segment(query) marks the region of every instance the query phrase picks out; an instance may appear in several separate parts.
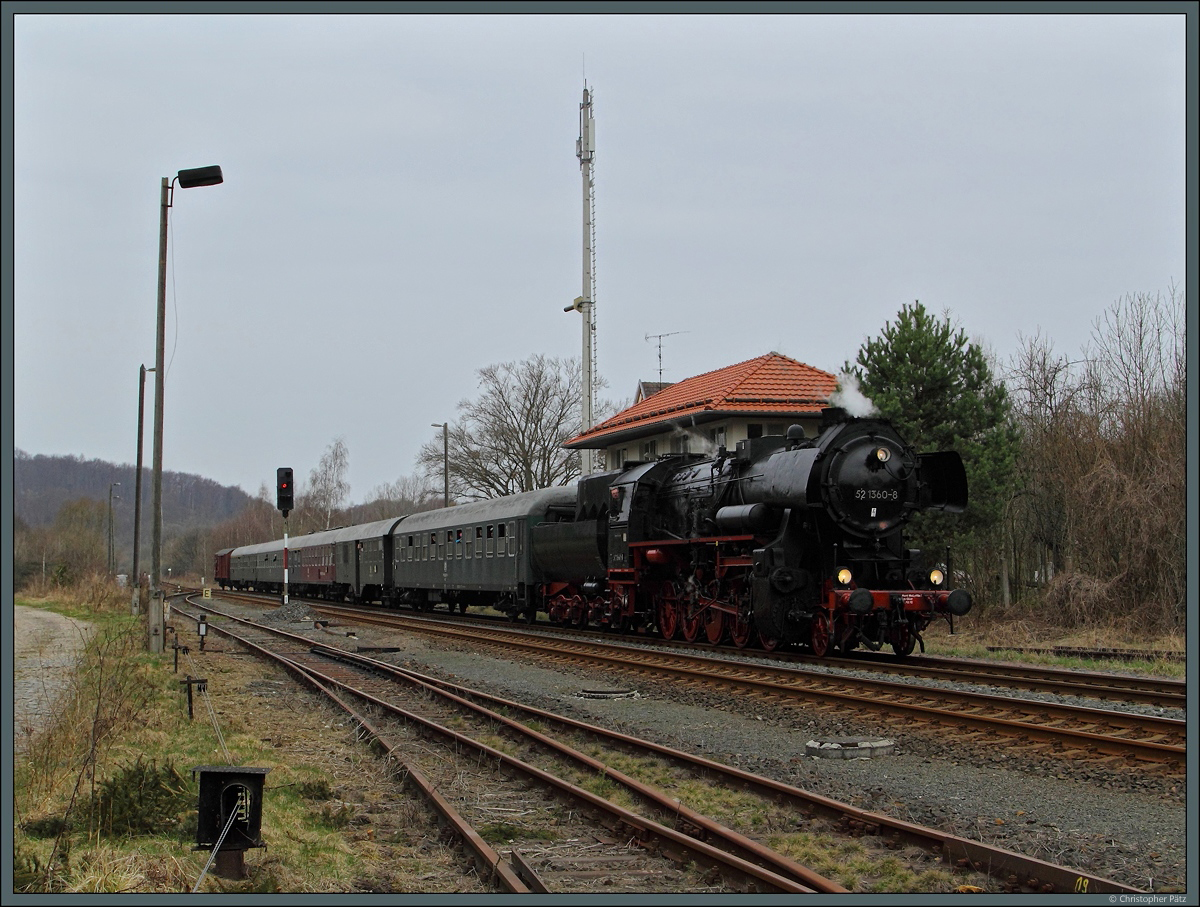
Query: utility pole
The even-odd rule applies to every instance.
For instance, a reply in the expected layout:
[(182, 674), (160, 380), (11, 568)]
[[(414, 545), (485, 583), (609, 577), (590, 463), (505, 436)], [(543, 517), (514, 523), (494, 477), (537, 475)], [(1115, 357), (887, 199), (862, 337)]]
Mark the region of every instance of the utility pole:
[(139, 614), (141, 609), (140, 551), (140, 537), (143, 469), (144, 405), (145, 375), (155, 369), (148, 369), (142, 364), (139, 370), (137, 448), (136, 463), (134, 531), (133, 546), (133, 563), (132, 568), (133, 588), (131, 606), (131, 614), (135, 616)]
[(113, 513), (113, 487), (120, 487), (121, 482), (110, 483), (109, 493), (108, 514), (108, 572), (111, 574), (115, 573), (115, 553), (114, 536)]
[(448, 459), (448, 423), (433, 423), (430, 427), (440, 427), (443, 433), (444, 461), (444, 508), (448, 508), (449, 504), (449, 482)]

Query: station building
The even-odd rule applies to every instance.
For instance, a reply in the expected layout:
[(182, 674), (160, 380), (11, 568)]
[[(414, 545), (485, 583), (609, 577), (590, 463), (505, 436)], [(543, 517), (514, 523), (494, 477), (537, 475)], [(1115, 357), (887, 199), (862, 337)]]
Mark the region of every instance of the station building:
[(639, 382), (634, 404), (567, 442), (564, 448), (605, 450), (604, 469), (617, 469), (628, 461), (649, 460), (667, 453), (714, 453), (722, 447), (732, 450), (739, 440), (772, 435), (784, 435), (789, 425), (801, 424), (809, 437), (816, 434), (822, 408), (827, 407), (839, 383), (836, 376), (773, 351), (764, 355), (675, 383)]

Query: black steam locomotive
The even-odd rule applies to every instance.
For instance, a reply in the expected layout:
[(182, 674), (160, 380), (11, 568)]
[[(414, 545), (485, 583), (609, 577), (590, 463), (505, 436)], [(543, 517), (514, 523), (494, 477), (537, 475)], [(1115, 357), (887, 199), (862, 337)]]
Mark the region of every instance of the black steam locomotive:
[[(949, 567), (927, 567), (920, 552), (905, 548), (902, 528), (914, 513), (925, 510), (962, 511), (968, 502), (965, 472), (957, 452), (916, 454), (883, 420), (850, 418), (842, 409), (828, 408), (814, 439), (794, 424), (785, 435), (740, 441), (733, 452), (721, 448), (715, 456), (675, 455), (625, 465), (618, 471), (585, 477), (575, 487), (543, 490), (296, 538), (288, 544), (295, 569), (288, 580), (294, 593), (429, 608), (443, 602), (452, 609), (486, 605), (531, 622), (542, 612), (554, 623), (659, 633), (662, 637), (767, 648), (801, 643), (817, 654), (890, 645), (900, 657), (911, 653), (932, 619), (966, 615), (972, 604), (967, 590), (949, 588)], [(281, 541), (218, 552), (216, 576), (221, 586), (277, 591), (283, 580)]]

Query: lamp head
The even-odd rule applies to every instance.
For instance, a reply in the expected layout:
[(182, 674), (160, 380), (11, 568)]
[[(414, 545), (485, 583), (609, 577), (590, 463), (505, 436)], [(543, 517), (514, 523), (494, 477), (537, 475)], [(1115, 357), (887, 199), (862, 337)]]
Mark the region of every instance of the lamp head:
[(177, 178), (180, 187), (185, 189), (189, 188), (215, 185), (223, 182), (223, 176), (220, 166), (214, 165), (206, 167), (183, 170), (179, 170)]

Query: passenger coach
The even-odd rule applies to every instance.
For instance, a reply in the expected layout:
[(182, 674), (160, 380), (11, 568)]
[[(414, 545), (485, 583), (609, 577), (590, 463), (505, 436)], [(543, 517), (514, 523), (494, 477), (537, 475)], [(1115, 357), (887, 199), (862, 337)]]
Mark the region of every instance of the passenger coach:
[(401, 520), (394, 530), (394, 573), (398, 603), (410, 604), (423, 611), (442, 601), (465, 612), (470, 605), (490, 605), (515, 616), (537, 607), (532, 588), (543, 580), (530, 558), (530, 541), (532, 526), (574, 513), (576, 491), (571, 487), (557, 487), (518, 494), (513, 496), (411, 515)]

